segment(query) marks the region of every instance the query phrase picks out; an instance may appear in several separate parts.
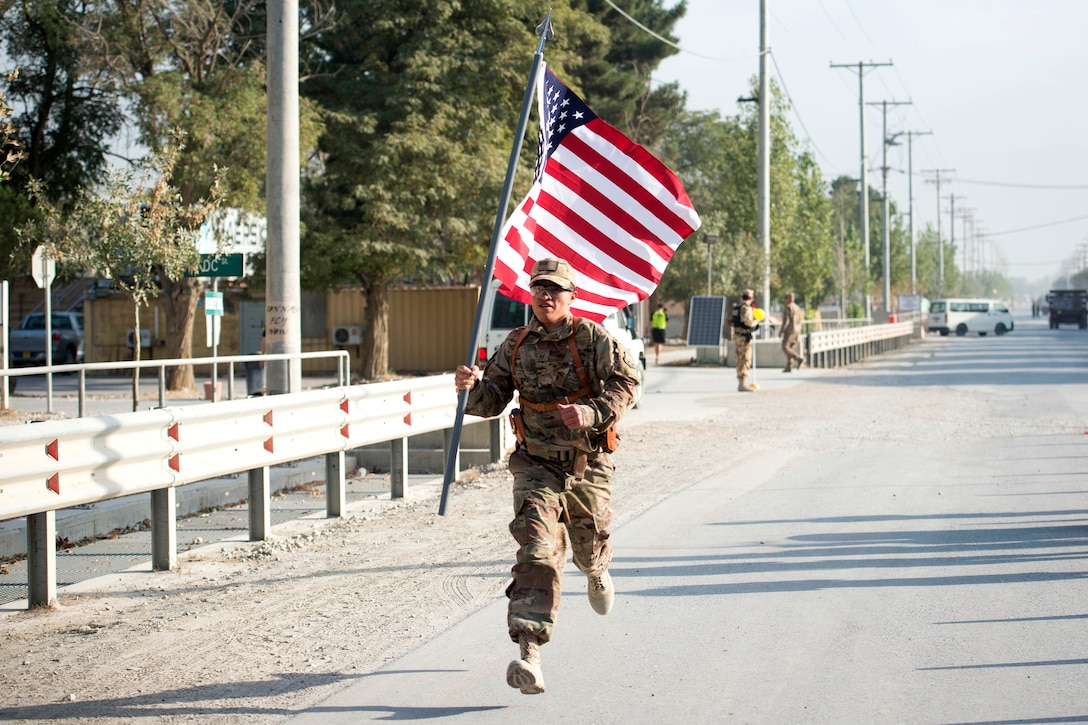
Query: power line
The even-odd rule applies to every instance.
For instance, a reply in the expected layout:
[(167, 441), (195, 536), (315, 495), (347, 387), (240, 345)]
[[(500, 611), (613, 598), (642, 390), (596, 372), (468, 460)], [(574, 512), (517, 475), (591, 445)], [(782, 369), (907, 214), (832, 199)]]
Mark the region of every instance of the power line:
[(631, 23), (661, 42), (682, 52), (699, 57), (720, 62), (735, 62), (743, 60), (749, 60), (758, 56), (758, 54), (753, 55), (739, 56), (731, 58), (724, 58), (705, 55), (688, 50), (652, 30), (631, 16), (610, 0), (605, 0), (605, 2)]
[(955, 177), (955, 181), (960, 183), (1013, 188), (1047, 190), (1088, 190), (1088, 185), (1060, 185), (1038, 184), (1026, 184), (1014, 182), (1006, 182), (964, 179), (959, 177)]
[(775, 71), (777, 77), (782, 86), (786, 98), (808, 140), (816, 152), (823, 160), (834, 167), (834, 164), (819, 148), (815, 143), (812, 136), (805, 125), (798, 109), (789, 93), (773, 52), (769, 52)]
[(1035, 230), (1084, 220), (1088, 219), (1088, 215), (1082, 215), (1076, 217), (1025, 227), (997, 232), (988, 232), (986, 236), (997, 236), (1006, 235)]

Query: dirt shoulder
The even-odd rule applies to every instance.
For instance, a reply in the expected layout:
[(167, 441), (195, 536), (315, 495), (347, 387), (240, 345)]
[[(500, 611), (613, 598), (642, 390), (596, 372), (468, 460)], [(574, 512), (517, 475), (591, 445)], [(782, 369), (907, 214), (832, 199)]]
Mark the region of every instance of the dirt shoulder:
[[(0, 619), (5, 635), (0, 642), (0, 721), (13, 722), (55, 721), (109, 723), (147, 717), (159, 722), (264, 723), (324, 698), (343, 680), (374, 671), (503, 594), (514, 550), (507, 528), (511, 513), (509, 473), (502, 467), (469, 475), (452, 490), (445, 517), (437, 516), (439, 486), (418, 487), (403, 501), (376, 500), (357, 503), (340, 520), (310, 519), (278, 525), (269, 541), (222, 543), (183, 553), (176, 572), (129, 571), (61, 589), (59, 609), (11, 613)], [(638, 472), (637, 451), (646, 432), (632, 432), (624, 443), (632, 455), (618, 454), (617, 524), (630, 519), (669, 493), (669, 487), (649, 471)], [(676, 429), (667, 434), (673, 445), (682, 445), (687, 435)]]

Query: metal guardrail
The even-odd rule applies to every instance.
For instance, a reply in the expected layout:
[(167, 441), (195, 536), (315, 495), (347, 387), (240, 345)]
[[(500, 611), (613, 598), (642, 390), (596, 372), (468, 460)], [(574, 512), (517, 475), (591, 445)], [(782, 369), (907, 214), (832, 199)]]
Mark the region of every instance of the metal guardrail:
[(807, 333), (806, 338), (806, 347), (809, 364), (813, 367), (835, 367), (859, 361), (873, 354), (877, 354), (899, 348), (908, 343), (914, 334), (915, 322), (903, 322)]
[[(227, 399), (234, 399), (235, 364), (268, 361), (287, 361), (289, 379), (294, 365), (301, 365), (301, 361), (311, 359), (338, 358), (337, 377), (338, 385), (348, 385), (350, 381), (350, 356), (345, 350), (294, 353), (256, 354), (192, 358), (109, 362), (11, 368), (0, 368), (0, 407), (8, 407), (9, 378), (72, 373), (77, 374), (78, 417), (86, 417), (86, 373), (124, 371), (152, 369), (156, 371), (158, 386), (158, 405), (163, 408), (166, 404), (166, 369), (188, 365), (225, 365), (227, 369)], [(46, 402), (48, 412), (53, 410), (52, 389), (49, 385)]]
[[(29, 606), (51, 605), (56, 599), (56, 510), (149, 491), (152, 496), (152, 565), (157, 571), (177, 567), (175, 487), (247, 471), (250, 482), (250, 541), (264, 540), (270, 522), (269, 475), (270, 466), (325, 455), (327, 516), (340, 517), (345, 503), (344, 455), (347, 450), (382, 442), (391, 442), (392, 497), (404, 497), (409, 437), (452, 428), (457, 406), (453, 374), (236, 400), (77, 419), (43, 421), (32, 425), (0, 427), (0, 520), (27, 516)], [(503, 449), (502, 417), (491, 418), (490, 459), (499, 459)]]

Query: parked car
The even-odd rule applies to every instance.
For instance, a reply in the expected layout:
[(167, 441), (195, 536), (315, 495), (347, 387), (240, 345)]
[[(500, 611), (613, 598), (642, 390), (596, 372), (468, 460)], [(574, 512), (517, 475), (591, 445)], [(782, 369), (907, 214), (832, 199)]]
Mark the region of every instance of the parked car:
[(983, 336), (991, 332), (1002, 335), (1013, 330), (1014, 326), (1011, 313), (1005, 305), (995, 300), (979, 299), (946, 299), (932, 301), (929, 308), (927, 330), (945, 336), (952, 332), (959, 336), (963, 336), (969, 333), (976, 333)]
[[(531, 306), (511, 299), (499, 292), (500, 281), (492, 279), (482, 313), (482, 327), (476, 363), (482, 367), (512, 330), (528, 323), (532, 313)], [(626, 308), (613, 311), (602, 323), (602, 327), (628, 349), (636, 363), (639, 379), (639, 385), (636, 392), (635, 407), (639, 406), (642, 396), (646, 365), (645, 344), (636, 332), (637, 324), (634, 316)]]
[[(46, 365), (46, 318), (44, 313), (31, 313), (24, 318), (18, 329), (11, 331), (9, 338), (10, 360), (12, 367)], [(77, 312), (53, 312), (51, 316), (52, 359), (53, 365), (81, 363), (84, 358), (84, 338), (83, 315)]]
[(1049, 329), (1058, 329), (1061, 324), (1076, 324), (1079, 329), (1088, 329), (1088, 290), (1080, 289), (1065, 289), (1061, 290), (1051, 290), (1047, 296), (1047, 305), (1049, 313)]

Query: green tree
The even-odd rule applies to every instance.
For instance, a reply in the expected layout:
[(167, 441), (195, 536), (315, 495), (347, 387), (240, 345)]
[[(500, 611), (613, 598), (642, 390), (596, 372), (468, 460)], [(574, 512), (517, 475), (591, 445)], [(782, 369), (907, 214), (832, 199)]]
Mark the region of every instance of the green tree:
[[(217, 202), (217, 182), (212, 180), (209, 199), (187, 200), (171, 181), (182, 148), (179, 144), (141, 166), (138, 175), (129, 170), (111, 169), (103, 189), (81, 189), (70, 208), (62, 209), (51, 202), (38, 182), (31, 181), (30, 191), (40, 210), (39, 219), (17, 232), (29, 247), (45, 243), (57, 260), (113, 280), (133, 302), (134, 340), (140, 340), (139, 310), (159, 294), (159, 282), (163, 277), (180, 278), (200, 263), (196, 245), (201, 226)], [(139, 410), (139, 368), (133, 370), (133, 410)], [(139, 361), (140, 347), (134, 346), (135, 360)]]
[[(718, 233), (718, 243), (711, 250), (712, 294), (737, 294), (742, 288), (760, 286), (766, 261), (758, 240), (758, 112), (754, 106), (744, 106), (736, 116), (721, 118), (718, 114), (686, 113), (678, 116), (660, 147), (662, 158), (678, 173), (703, 221), (703, 233)], [(772, 84), (770, 181), (771, 215), (772, 288), (787, 285), (806, 298), (824, 292), (833, 274), (834, 238), (831, 232), (831, 207), (827, 199), (826, 185), (811, 157), (800, 152), (785, 115), (788, 107), (781, 93)], [(706, 283), (698, 284), (698, 274), (688, 267), (701, 267), (704, 281), (708, 265), (703, 235), (682, 244), (666, 272), (659, 291), (668, 299), (685, 299), (692, 294), (705, 294)]]
[[(25, 155), (22, 145), (15, 137), (15, 128), (10, 119), (13, 111), (6, 101), (6, 95), (2, 85), (0, 87), (0, 184), (8, 180), (11, 171), (14, 167)], [(12, 72), (8, 77), (9, 82), (15, 74)]]
[(787, 292), (792, 291), (802, 298), (806, 307), (812, 307), (820, 302), (822, 296), (833, 288), (836, 257), (836, 248), (832, 227), (832, 204), (826, 185), (811, 154), (803, 153), (795, 157), (794, 184), (796, 195), (793, 219), (785, 222), (790, 226), (773, 237), (778, 241), (772, 248), (779, 288)]
[[(606, 32), (587, 33), (576, 47), (578, 62), (565, 68), (571, 88), (579, 88), (582, 96), (597, 115), (622, 131), (633, 140), (643, 145), (654, 146), (663, 138), (673, 120), (684, 109), (685, 97), (677, 83), (651, 85), (651, 75), (663, 60), (677, 53), (676, 49), (654, 37), (622, 15), (612, 4), (602, 0), (573, 0), (571, 6), (595, 19)], [(622, 11), (658, 36), (678, 40), (672, 35), (675, 24), (686, 14), (686, 2), (681, 2), (666, 8), (660, 0), (625, 0)]]
[[(100, 0), (94, 5), (98, 24), (86, 34), (87, 41), (99, 52), (102, 64), (130, 103), (139, 142), (153, 153), (163, 153), (178, 132), (187, 140), (171, 168), (170, 184), (178, 190), (181, 204), (197, 204), (209, 195), (216, 178), (222, 178), (222, 204), (263, 213), (262, 190), (265, 172), (266, 122), (265, 70), (262, 56), (264, 24), (263, 6), (255, 0), (189, 0), (183, 3), (149, 3), (142, 0)], [(193, 325), (203, 279), (161, 274), (167, 332), (166, 356), (177, 358), (191, 357)], [(315, 115), (303, 104), (301, 123), (303, 153), (314, 145), (318, 129)], [(191, 366), (173, 368), (166, 384), (173, 391), (194, 386)]]
[(30, 179), (40, 179), (51, 201), (63, 204), (71, 201), (82, 187), (93, 183), (106, 168), (109, 151), (108, 139), (119, 130), (123, 121), (119, 101), (100, 64), (94, 63), (90, 48), (83, 41), (83, 31), (93, 16), (85, 3), (74, 0), (24, 0), (11, 6), (0, 24), (0, 38), (8, 62), (20, 72), (8, 80), (8, 95), (21, 111), (11, 117), (13, 137), (21, 144), (26, 159), (13, 171), (10, 186), (0, 190), (0, 213), (7, 223), (0, 231), (0, 256), (5, 262), (12, 261), (17, 269), (26, 269), (27, 259), (11, 258), (18, 250), (13, 229), (34, 214), (26, 193)]
[(852, 298), (855, 303), (861, 300), (861, 281), (864, 277), (864, 263), (863, 250), (859, 238), (857, 181), (848, 177), (843, 176), (833, 180), (830, 198), (832, 209), (832, 232), (835, 239), (835, 271), (833, 277), (840, 307), (845, 313)]
[[(340, 5), (336, 24), (316, 40), (332, 72), (316, 74), (302, 85), (304, 94), (321, 105), (327, 129), (320, 142), (320, 160), (304, 187), (303, 285), (317, 290), (347, 283), (364, 288), (367, 304), (361, 376), (373, 380), (387, 376), (389, 288), (405, 279), (447, 279), (482, 268), (532, 54), (539, 42), (533, 31), (548, 12), (544, 3), (501, 0), (419, 3), (406, 0), (348, 0)], [(567, 29), (566, 41), (583, 36), (588, 17), (559, 6), (552, 15), (558, 29)], [(559, 65), (573, 56), (557, 41), (549, 58)]]

